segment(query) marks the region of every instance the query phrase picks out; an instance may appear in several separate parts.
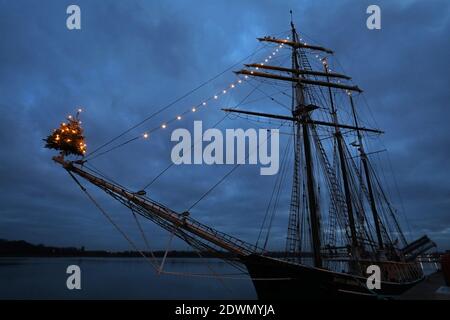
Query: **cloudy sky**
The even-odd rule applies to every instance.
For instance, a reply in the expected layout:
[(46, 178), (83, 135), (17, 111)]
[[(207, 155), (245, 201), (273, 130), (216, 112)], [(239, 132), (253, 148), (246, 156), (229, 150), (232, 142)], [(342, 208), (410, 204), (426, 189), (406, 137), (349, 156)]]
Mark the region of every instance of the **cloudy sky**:
[[(289, 1), (117, 1), (8, 1), (0, 0), (0, 146), (0, 238), (25, 240), (49, 245), (84, 246), (91, 249), (129, 249), (128, 244), (95, 208), (65, 172), (50, 160), (55, 152), (43, 148), (43, 138), (80, 105), (85, 109), (82, 118), (89, 150), (94, 149), (167, 104), (261, 48), (255, 37), (284, 34), (289, 30), (289, 9), (294, 9), (294, 18), (300, 34), (335, 50), (340, 65), (366, 93), (361, 107), (377, 126), (386, 131), (382, 143), (389, 152), (379, 154), (392, 184), (387, 184), (394, 204), (408, 220), (405, 227), (410, 239), (426, 233), (444, 249), (450, 249), (450, 126), (449, 63), (450, 2), (446, 0), (420, 1), (301, 0)], [(219, 229), (255, 242), (275, 177), (260, 177), (257, 168), (243, 167), (235, 171), (227, 183), (218, 187), (192, 211), (192, 216)], [(92, 164), (110, 177), (135, 190), (142, 188), (170, 163), (170, 129), (158, 131), (147, 140), (139, 140), (92, 160)], [(186, 210), (231, 167), (184, 166), (172, 168), (147, 190), (150, 197), (180, 211)], [(236, 77), (230, 70), (125, 136), (123, 141), (161, 124), (230, 84)], [(220, 107), (235, 106), (252, 88), (246, 87), (207, 110), (185, 118), (176, 126), (191, 128), (193, 120), (203, 120), (205, 126), (211, 126), (223, 117)], [(137, 233), (129, 212), (93, 188), (88, 189), (134, 239)], [(66, 27), (66, 7), (74, 2), (81, 7), (81, 31), (69, 31)], [(366, 9), (371, 3), (381, 6), (382, 29), (374, 31), (366, 29)], [(153, 248), (164, 248), (169, 235), (149, 223), (145, 227)], [(282, 245), (285, 222), (275, 225), (274, 245)], [(240, 126), (241, 122), (228, 118), (223, 127)], [(254, 57), (267, 55), (263, 48)]]

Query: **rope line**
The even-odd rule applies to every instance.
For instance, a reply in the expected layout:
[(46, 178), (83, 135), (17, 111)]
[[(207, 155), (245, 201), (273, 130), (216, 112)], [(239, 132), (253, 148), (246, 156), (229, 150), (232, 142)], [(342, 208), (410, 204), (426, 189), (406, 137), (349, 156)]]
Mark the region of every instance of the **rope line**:
[[(187, 211), (189, 211), (193, 208), (207, 196), (211, 192), (219, 185), (241, 165), (241, 163), (234, 165), (234, 167), (228, 172), (217, 182), (209, 189), (194, 203), (189, 207)], [(258, 147), (246, 156), (245, 161), (248, 160), (249, 156), (254, 153), (253, 152), (257, 151), (260, 144), (258, 142)], [(267, 137), (264, 142), (265, 142), (271, 137), (272, 133), (270, 131), (270, 133)], [(279, 128), (284, 125), (282, 123), (278, 128), (279, 130)]]
[(67, 171), (72, 178), (85, 194), (93, 203), (99, 210), (116, 229), (127, 241), (132, 247), (132, 248), (148, 261), (155, 270), (157, 272), (158, 268), (154, 262), (142, 252), (120, 227), (100, 205), (92, 196), (87, 190), (70, 171)]
[[(222, 275), (218, 274), (210, 275), (211, 274), (193, 273), (173, 272), (161, 270), (162, 266), (158, 266), (151, 258), (145, 255), (127, 235), (120, 227), (100, 205), (92, 196), (87, 190), (71, 172), (67, 170), (68, 173), (75, 182), (80, 188), (83, 192), (93, 203), (97, 208), (107, 219), (126, 240), (136, 252), (138, 252), (145, 260), (149, 262), (152, 267), (157, 274), (175, 275), (180, 276), (198, 277), (209, 278), (223, 279), (246, 280), (265, 280), (269, 281), (274, 280), (290, 280), (293, 278), (262, 278), (242, 277), (238, 277), (228, 276), (229, 274)], [(153, 257), (154, 257), (153, 251), (150, 251)], [(156, 257), (153, 259), (157, 259)]]
[[(159, 178), (167, 171), (175, 165), (175, 163), (173, 162), (170, 164), (164, 169), (154, 178), (146, 185), (143, 187), (143, 191), (149, 187)], [(237, 109), (246, 99), (257, 89), (255, 88), (249, 92), (233, 109)], [(225, 120), (228, 116), (228, 114), (225, 114), (221, 119), (212, 126), (212, 129), (216, 127)], [(191, 151), (193, 150), (195, 145), (202, 141), (202, 137), (196, 141), (192, 143), (191, 144)], [(178, 156), (179, 160), (180, 156)]]
[(103, 144), (90, 153), (87, 157), (91, 156), (108, 145), (120, 138), (131, 131), (140, 126), (155, 116), (168, 109), (177, 103), (193, 93), (216, 79), (233, 68), (249, 58), (267, 46), (263, 46), (254, 51), (250, 54), (236, 63), (227, 68), (223, 71), (202, 83), (176, 99), (145, 118), (120, 134)]

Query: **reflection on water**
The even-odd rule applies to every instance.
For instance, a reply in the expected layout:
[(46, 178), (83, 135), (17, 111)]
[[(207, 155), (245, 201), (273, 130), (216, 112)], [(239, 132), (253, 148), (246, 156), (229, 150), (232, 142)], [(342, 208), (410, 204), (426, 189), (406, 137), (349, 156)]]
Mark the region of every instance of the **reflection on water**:
[[(256, 294), (249, 276), (241, 275), (219, 280), (212, 276), (235, 274), (240, 272), (228, 264), (218, 259), (180, 258), (167, 259), (164, 266), (164, 270), (188, 274), (208, 274), (212, 277), (195, 277), (184, 275), (157, 275), (147, 260), (140, 258), (0, 258), (0, 299), (256, 299)], [(81, 267), (81, 290), (67, 290), (66, 285), (66, 267), (74, 264)]]

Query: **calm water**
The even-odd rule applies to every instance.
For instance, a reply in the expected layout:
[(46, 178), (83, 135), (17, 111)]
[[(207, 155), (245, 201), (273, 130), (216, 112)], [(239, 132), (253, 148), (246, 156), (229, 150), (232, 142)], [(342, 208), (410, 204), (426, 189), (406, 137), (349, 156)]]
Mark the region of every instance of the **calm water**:
[[(250, 279), (244, 275), (232, 276), (239, 279), (223, 279), (174, 275), (157, 274), (148, 262), (141, 258), (0, 258), (0, 299), (256, 299), (256, 294)], [(184, 273), (218, 275), (234, 274), (240, 272), (228, 264), (216, 259), (180, 258), (166, 259), (164, 270)], [(68, 290), (66, 286), (67, 277), (66, 268), (74, 264), (81, 268), (81, 290)]]
[[(229, 275), (240, 272), (223, 261), (216, 259), (184, 258), (167, 258), (164, 268), (165, 271), (178, 272), (185, 275), (170, 275), (164, 274), (158, 275), (147, 261), (142, 258), (0, 258), (0, 299), (256, 299), (256, 294), (250, 278), (244, 275)], [(66, 286), (67, 277), (66, 270), (69, 265), (78, 265), (81, 269), (81, 290), (68, 290)], [(435, 271), (434, 264), (424, 264), (424, 270), (427, 275)], [(187, 276), (190, 274), (207, 274), (211, 277), (201, 277)], [(227, 276), (218, 280), (213, 274)]]

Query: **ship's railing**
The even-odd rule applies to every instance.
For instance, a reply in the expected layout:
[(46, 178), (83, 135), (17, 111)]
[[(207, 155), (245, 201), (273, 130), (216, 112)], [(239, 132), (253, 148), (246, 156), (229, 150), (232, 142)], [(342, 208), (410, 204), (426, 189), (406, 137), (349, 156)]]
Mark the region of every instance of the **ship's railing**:
[(198, 221), (191, 218), (186, 219), (191, 225), (196, 227), (211, 234), (225, 242), (231, 244), (240, 248), (248, 254), (253, 253), (257, 251), (263, 251), (256, 246), (244, 241), (240, 239), (215, 229), (203, 224)]
[(169, 215), (171, 215), (174, 219), (181, 220), (186, 224), (188, 224), (191, 228), (195, 228), (203, 231), (226, 243), (237, 247), (243, 251), (247, 254), (253, 253), (257, 251), (261, 252), (265, 251), (263, 249), (223, 232), (219, 231), (200, 222), (188, 216), (185, 216), (176, 212), (153, 200), (146, 197), (139, 197), (142, 199), (149, 205), (156, 210), (160, 211), (162, 210)]
[(223, 232), (219, 231), (204, 224), (188, 216), (183, 215), (176, 212), (168, 208), (161, 204), (146, 197), (145, 198), (137, 196), (134, 196), (140, 198), (146, 202), (146, 204), (158, 212), (164, 211), (168, 215), (179, 221), (182, 221), (182, 224), (187, 225), (191, 228), (204, 232), (226, 244), (236, 247), (245, 254), (250, 254), (258, 251), (262, 252), (263, 249)]

